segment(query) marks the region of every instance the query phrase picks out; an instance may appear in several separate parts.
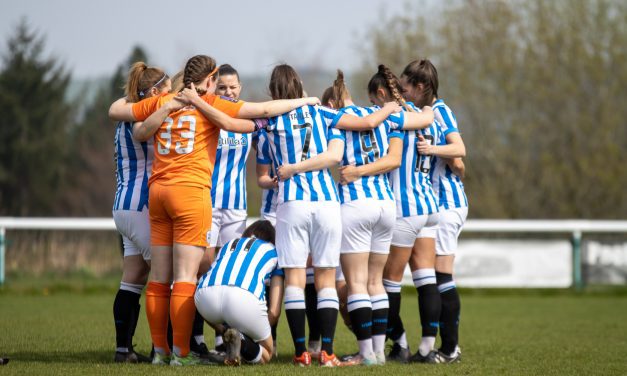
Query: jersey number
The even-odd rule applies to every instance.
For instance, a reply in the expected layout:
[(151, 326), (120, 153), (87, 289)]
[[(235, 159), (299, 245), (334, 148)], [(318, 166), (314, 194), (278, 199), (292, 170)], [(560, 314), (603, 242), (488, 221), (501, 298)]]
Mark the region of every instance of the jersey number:
[[(180, 138), (188, 140), (183, 147), (184, 142), (177, 141), (174, 148), (174, 151), (179, 154), (190, 154), (193, 150), (196, 127), (196, 120), (194, 116), (188, 115), (182, 116), (178, 119), (177, 129), (183, 128), (184, 123), (189, 122), (189, 131), (180, 130)], [(167, 124), (165, 132), (159, 133), (159, 137), (166, 143), (162, 146), (162, 142), (158, 142), (157, 147), (159, 155), (169, 155), (172, 144), (172, 128), (174, 120), (168, 116), (164, 121)]]
[[(367, 164), (375, 161), (379, 159), (380, 153), (379, 147), (373, 130), (368, 131), (360, 131), (360, 139), (361, 147), (364, 163)], [(373, 159), (370, 158), (372, 151), (373, 153)]]
[[(432, 157), (428, 155), (421, 155), (418, 150), (418, 136), (421, 134), (416, 130), (416, 143), (415, 145), (417, 158), (416, 159), (415, 172), (429, 173), (431, 167), (431, 163)], [(432, 135), (422, 135), (425, 140), (431, 145), (434, 139)]]
[(301, 161), (308, 159), (309, 155), (309, 151), (311, 138), (312, 134), (312, 125), (309, 123), (305, 123), (303, 124), (297, 124), (293, 125), (293, 130), (297, 130), (305, 129), (305, 137), (303, 141), (302, 148)]

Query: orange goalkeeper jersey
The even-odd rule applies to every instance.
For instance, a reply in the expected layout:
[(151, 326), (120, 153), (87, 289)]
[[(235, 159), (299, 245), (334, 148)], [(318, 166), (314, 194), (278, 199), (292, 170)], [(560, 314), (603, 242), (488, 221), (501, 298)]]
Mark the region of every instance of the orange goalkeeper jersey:
[[(216, 154), (219, 135), (219, 128), (208, 120), (197, 110), (193, 108), (184, 108), (169, 115), (155, 134), (153, 171), (148, 184), (156, 182), (166, 185), (180, 185), (206, 187), (210, 187)], [(173, 98), (175, 94), (164, 94), (164, 95), (148, 98), (134, 104), (132, 108), (134, 116), (137, 121), (142, 121), (146, 119), (164, 104)], [(217, 109), (232, 117), (236, 116), (244, 102), (227, 99), (211, 94), (206, 94), (201, 98)]]

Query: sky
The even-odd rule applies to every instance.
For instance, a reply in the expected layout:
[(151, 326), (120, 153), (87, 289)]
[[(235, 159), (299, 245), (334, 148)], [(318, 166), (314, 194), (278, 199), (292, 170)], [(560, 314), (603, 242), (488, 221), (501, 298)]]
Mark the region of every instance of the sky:
[(245, 75), (269, 72), (276, 63), (284, 62), (300, 67), (318, 67), (326, 70), (343, 69), (348, 72), (359, 67), (362, 59), (360, 53), (369, 28), (385, 17), (401, 13), (408, 4), (403, 0), (318, 0), (311, 2), (301, 0), (217, 1), (112, 0), (102, 1), (70, 0), (0, 0), (0, 53), (5, 54), (7, 41), (22, 17), (26, 17), (29, 25), (45, 37), (47, 53), (59, 58), (71, 71), (74, 78), (90, 78), (109, 75), (128, 57), (133, 46), (140, 45), (148, 52), (150, 64), (157, 65), (174, 74), (192, 55), (205, 54), (215, 57), (219, 64), (228, 62)]

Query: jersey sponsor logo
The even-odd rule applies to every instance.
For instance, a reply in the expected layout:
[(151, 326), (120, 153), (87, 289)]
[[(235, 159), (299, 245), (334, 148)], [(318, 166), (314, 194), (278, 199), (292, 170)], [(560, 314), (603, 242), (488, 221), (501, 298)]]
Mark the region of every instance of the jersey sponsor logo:
[(248, 141), (247, 137), (244, 136), (240, 137), (234, 136), (236, 137), (220, 137), (218, 143), (218, 147), (229, 147), (231, 148), (244, 147), (248, 145)]
[(225, 96), (220, 96), (220, 98), (234, 103), (238, 103), (240, 101), (237, 99)]

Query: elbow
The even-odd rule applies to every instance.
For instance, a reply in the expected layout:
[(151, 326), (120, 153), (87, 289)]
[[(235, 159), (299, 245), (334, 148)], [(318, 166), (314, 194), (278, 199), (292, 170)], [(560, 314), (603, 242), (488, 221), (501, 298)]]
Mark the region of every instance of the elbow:
[(460, 149), (459, 156), (461, 158), (467, 157), (466, 156), (466, 150), (464, 145), (462, 145)]
[(400, 156), (397, 158), (392, 159), (390, 164), (391, 170), (393, 170), (398, 169), (401, 165), (402, 161), (400, 157)]
[(340, 163), (342, 159), (343, 155), (343, 150), (342, 153), (334, 153), (334, 154), (330, 156), (330, 158), (332, 165), (336, 165)]
[(146, 135), (144, 132), (136, 131), (132, 133), (132, 135), (135, 140), (139, 142), (144, 142), (148, 141), (151, 137), (150, 135)]

